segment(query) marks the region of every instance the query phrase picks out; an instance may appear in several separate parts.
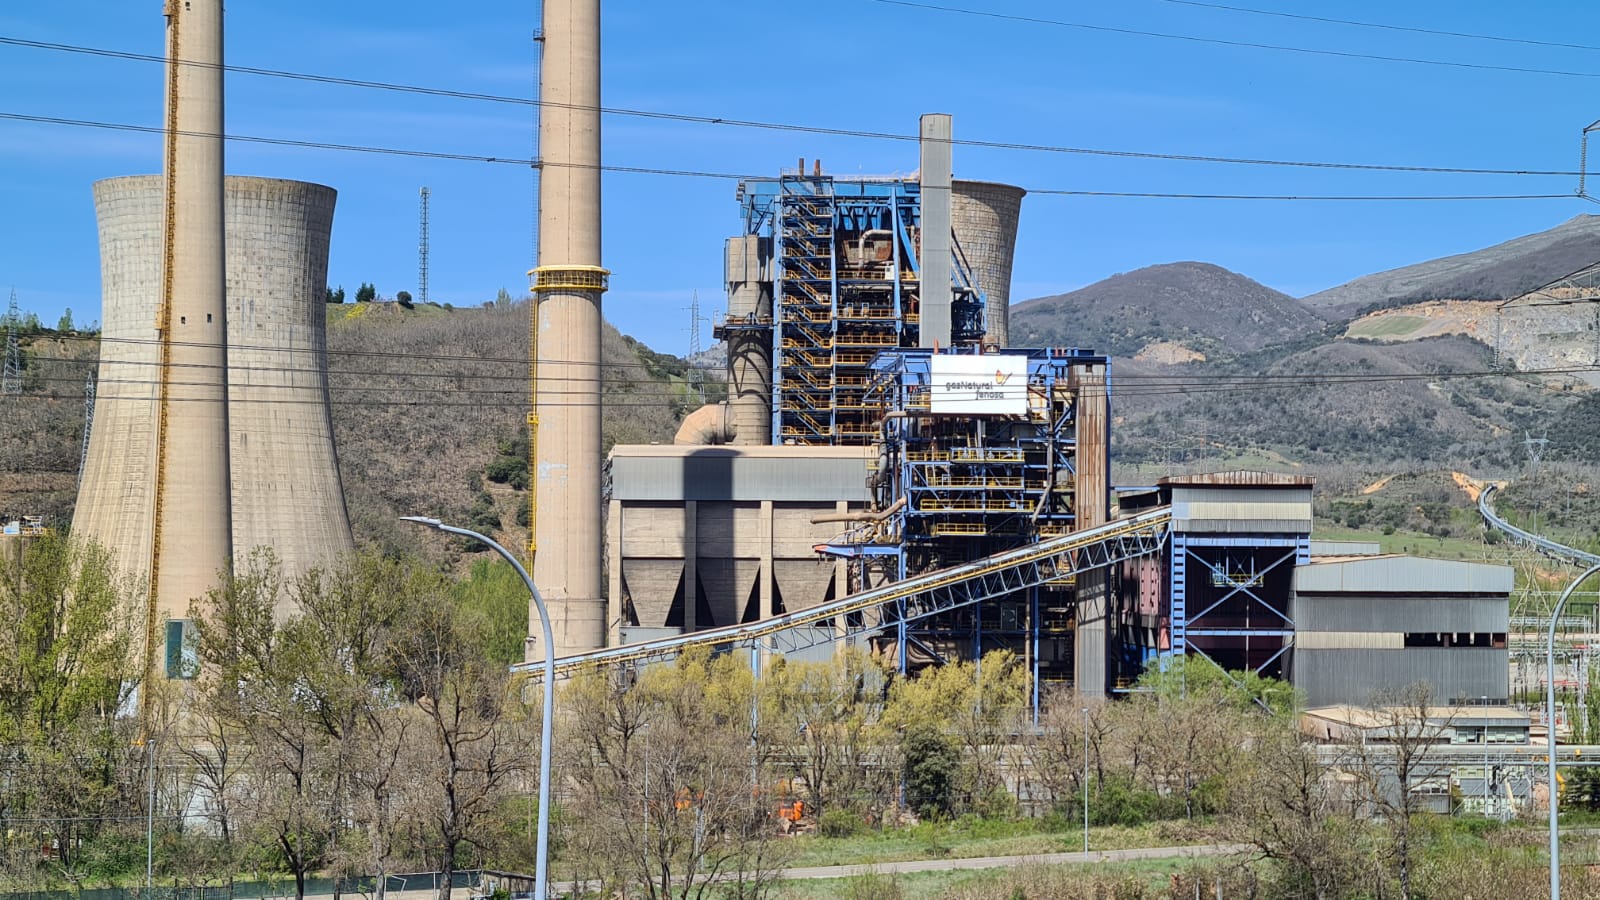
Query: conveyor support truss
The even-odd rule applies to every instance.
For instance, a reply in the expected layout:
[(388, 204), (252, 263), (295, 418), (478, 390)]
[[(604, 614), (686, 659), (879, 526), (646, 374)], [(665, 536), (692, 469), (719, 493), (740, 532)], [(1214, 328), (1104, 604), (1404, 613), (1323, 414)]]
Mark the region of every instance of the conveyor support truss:
[[(778, 653), (794, 652), (818, 644), (893, 627), (898, 624), (953, 610), (1126, 560), (1159, 552), (1167, 540), (1171, 509), (1162, 507), (1131, 518), (998, 553), (969, 563), (912, 577), (804, 610), (753, 623), (710, 629), (673, 637), (612, 647), (556, 660), (558, 678), (590, 667), (668, 659), (690, 646), (759, 647)], [(519, 664), (513, 670), (538, 678), (541, 664)], [(817, 627), (832, 622), (834, 627)]]

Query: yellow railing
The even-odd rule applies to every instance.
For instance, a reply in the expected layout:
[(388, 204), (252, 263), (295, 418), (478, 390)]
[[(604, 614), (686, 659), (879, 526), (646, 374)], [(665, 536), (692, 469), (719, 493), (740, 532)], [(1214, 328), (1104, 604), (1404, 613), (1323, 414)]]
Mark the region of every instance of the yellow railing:
[(555, 266), (540, 266), (530, 273), (533, 277), (531, 288), (534, 293), (542, 293), (571, 290), (605, 292), (608, 288), (609, 270), (598, 266), (586, 265), (557, 265)]
[(940, 522), (933, 525), (929, 532), (934, 536), (980, 536), (987, 533), (986, 527), (981, 524), (973, 523), (960, 523)]
[(1025, 486), (1023, 477), (999, 476), (986, 477), (977, 476), (930, 475), (926, 483), (932, 487), (952, 487), (1006, 489), (1021, 489)]
[(916, 502), (915, 507), (922, 511), (965, 512), (1014, 512), (1026, 509), (1027, 505), (1019, 500), (997, 499), (956, 499), (933, 497), (925, 497)]
[(1020, 449), (1008, 448), (997, 448), (965, 447), (952, 449), (950, 459), (954, 462), (1022, 462), (1025, 454)]

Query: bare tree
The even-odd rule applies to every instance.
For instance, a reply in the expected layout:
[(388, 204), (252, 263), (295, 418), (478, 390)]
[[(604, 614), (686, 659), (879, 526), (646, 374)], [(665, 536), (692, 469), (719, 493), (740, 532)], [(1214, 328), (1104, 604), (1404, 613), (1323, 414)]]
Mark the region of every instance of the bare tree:
[(1363, 864), (1362, 824), (1351, 815), (1342, 793), (1344, 786), (1318, 759), (1315, 748), (1300, 741), (1291, 721), (1265, 719), (1250, 737), (1248, 751), (1237, 759), (1230, 779), (1229, 802), (1218, 839), (1250, 843), (1259, 857), (1280, 862), (1286, 894), (1326, 900), (1346, 895), (1354, 887)]
[(773, 667), (764, 680), (769, 699), (762, 729), (771, 740), (795, 747), (785, 758), (790, 775), (803, 782), (813, 813), (819, 817), (829, 809), (855, 807), (859, 812), (871, 805), (887, 805), (894, 769), (884, 757), (889, 741), (882, 721), (883, 695), (889, 676), (882, 663), (864, 650), (851, 647), (828, 660), (810, 663), (787, 663)]
[(504, 667), (488, 660), (480, 651), (481, 625), (458, 611), (442, 578), (415, 581), (407, 591), (406, 610), (388, 647), (402, 694), (420, 714), (416, 738), (428, 748), (418, 785), (427, 806), (425, 840), (441, 873), (438, 900), (449, 900), (455, 861), (463, 847), (486, 848), (488, 827), (496, 820), (502, 802), (533, 765), (529, 707), (523, 705)]
[(1340, 759), (1340, 766), (1355, 776), (1364, 808), (1386, 821), (1389, 837), (1386, 857), (1390, 862), (1402, 899), (1411, 897), (1412, 873), (1417, 851), (1414, 842), (1414, 817), (1425, 808), (1426, 797), (1438, 787), (1448, 787), (1449, 763), (1437, 748), (1448, 743), (1455, 716), (1450, 708), (1434, 707), (1432, 686), (1418, 682), (1393, 691), (1376, 693), (1365, 710), (1358, 710), (1360, 734), (1348, 736)]
[(786, 849), (774, 840), (777, 833), (772, 778), (762, 763), (763, 749), (753, 743), (751, 712), (757, 697), (749, 669), (730, 657), (715, 659), (700, 651), (683, 654), (674, 665), (648, 668), (632, 686), (599, 673), (575, 679), (563, 693), (563, 764), (575, 795), (568, 844), (595, 855), (589, 864), (602, 879), (604, 892), (636, 888), (653, 900), (684, 900), (714, 896), (759, 897), (769, 891)]

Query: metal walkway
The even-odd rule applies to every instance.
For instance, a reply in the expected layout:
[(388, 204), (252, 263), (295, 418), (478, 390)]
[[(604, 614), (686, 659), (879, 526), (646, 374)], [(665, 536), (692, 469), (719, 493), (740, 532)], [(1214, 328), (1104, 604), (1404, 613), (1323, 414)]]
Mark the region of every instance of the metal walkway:
[[(752, 623), (709, 629), (673, 637), (618, 646), (556, 659), (557, 678), (583, 669), (618, 663), (667, 659), (689, 646), (762, 647), (772, 652), (787, 653), (884, 629), (1040, 585), (1061, 581), (1080, 573), (1159, 551), (1167, 539), (1171, 508), (1161, 507), (1130, 518), (996, 554), (973, 562), (912, 577), (811, 608)], [(514, 665), (513, 671), (536, 678), (542, 675), (542, 662)]]
[(1600, 556), (1555, 542), (1512, 525), (1495, 514), (1490, 497), (1499, 486), (1491, 484), (1482, 491), (1479, 500), (1479, 512), (1489, 526), (1504, 533), (1513, 541), (1530, 547), (1551, 556), (1559, 557), (1578, 565), (1587, 566), (1600, 565)]

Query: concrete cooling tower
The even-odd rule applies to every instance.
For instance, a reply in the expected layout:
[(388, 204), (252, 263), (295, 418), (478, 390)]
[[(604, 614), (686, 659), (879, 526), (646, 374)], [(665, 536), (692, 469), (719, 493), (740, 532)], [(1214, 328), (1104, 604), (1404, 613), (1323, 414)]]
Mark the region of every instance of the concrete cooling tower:
[(952, 184), (952, 230), (979, 288), (987, 297), (985, 308), (986, 344), (1008, 347), (1009, 294), (1021, 202), (1026, 191), (1020, 187), (990, 182), (954, 180)]
[[(327, 563), (353, 547), (334, 448), (328, 402), (325, 317), (326, 270), (336, 191), (321, 185), (265, 178), (227, 177), (225, 194), (229, 456), (233, 552), (238, 565), (257, 547), (271, 547), (290, 576)], [(141, 578), (149, 576), (154, 510), (160, 343), (155, 324), (161, 289), (163, 180), (159, 175), (107, 179), (94, 185), (102, 258), (102, 343), (95, 420), (73, 525), (75, 533), (93, 537), (111, 549), (126, 572)], [(173, 381), (217, 383), (220, 372), (178, 369)], [(188, 611), (163, 602), (159, 615), (183, 618)], [(169, 461), (169, 478), (182, 479), (183, 472)]]

